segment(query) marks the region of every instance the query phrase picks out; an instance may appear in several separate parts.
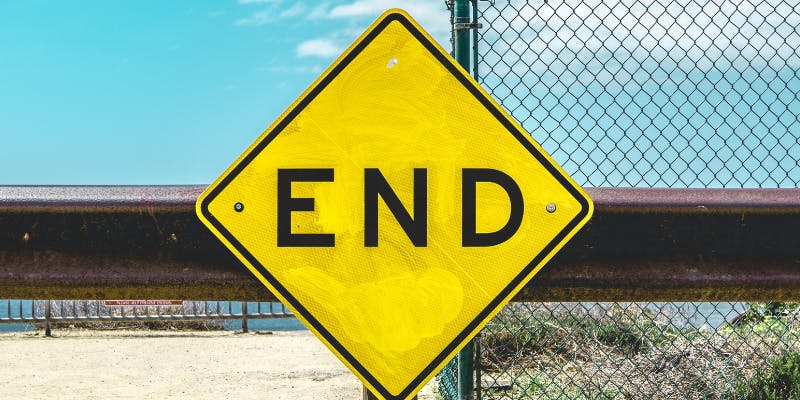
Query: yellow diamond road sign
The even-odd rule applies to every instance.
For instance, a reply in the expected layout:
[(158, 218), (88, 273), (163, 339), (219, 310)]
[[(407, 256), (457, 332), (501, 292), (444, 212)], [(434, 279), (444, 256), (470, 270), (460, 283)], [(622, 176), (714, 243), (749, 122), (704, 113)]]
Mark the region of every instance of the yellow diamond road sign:
[(594, 210), (590, 199), (500, 106), (403, 11), (391, 10), (380, 17), (344, 54), (217, 179), (197, 201), (198, 215), (214, 234), (282, 301), (380, 398), (409, 399), (484, 326), (588, 220)]

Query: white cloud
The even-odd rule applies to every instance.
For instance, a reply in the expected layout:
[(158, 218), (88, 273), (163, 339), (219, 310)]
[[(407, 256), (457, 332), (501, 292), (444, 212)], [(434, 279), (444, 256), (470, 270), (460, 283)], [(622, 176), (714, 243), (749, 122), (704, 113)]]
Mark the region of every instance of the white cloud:
[(443, 46), (449, 46), (450, 27), (449, 22), (449, 12), (442, 1), (420, 0), (357, 0), (349, 3), (334, 6), (325, 12), (318, 12), (308, 16), (312, 18), (345, 19), (356, 22), (370, 22), (386, 10), (393, 8), (400, 8), (406, 11), (430, 34)]
[(245, 17), (235, 20), (234, 26), (260, 26), (274, 23), (282, 20), (301, 19), (312, 20), (315, 24), (325, 21), (336, 22), (339, 26), (324, 37), (313, 38), (300, 43), (296, 48), (297, 57), (313, 57), (330, 58), (338, 54), (363, 31), (365, 27), (387, 9), (400, 8), (405, 10), (437, 41), (445, 48), (449, 48), (450, 31), (449, 14), (444, 2), (427, 0), (354, 0), (341, 4), (332, 5), (326, 2), (309, 5), (303, 2), (285, 2), (281, 0), (238, 0), (241, 5), (262, 4), (259, 10)]
[(287, 7), (279, 0), (240, 0), (240, 4), (260, 4), (268, 6), (246, 17), (237, 19), (233, 24), (237, 26), (260, 26), (272, 23), (281, 20), (295, 18), (307, 13), (308, 8), (303, 2), (295, 2)]
[(309, 19), (317, 19), (324, 18), (327, 14), (327, 10), (330, 4), (326, 3), (322, 3), (315, 6), (309, 12), (306, 17)]
[(283, 19), (296, 17), (304, 13), (308, 9), (303, 3), (299, 2), (289, 8), (285, 9), (280, 12), (279, 17)]
[(300, 57), (314, 57), (331, 58), (341, 53), (342, 48), (329, 39), (323, 38), (318, 38), (314, 39), (308, 40), (299, 44), (296, 49), (296, 54)]
[(259, 11), (247, 17), (238, 19), (234, 23), (234, 25), (239, 26), (258, 26), (267, 24), (273, 22), (277, 20), (276, 16), (272, 13), (268, 11)]

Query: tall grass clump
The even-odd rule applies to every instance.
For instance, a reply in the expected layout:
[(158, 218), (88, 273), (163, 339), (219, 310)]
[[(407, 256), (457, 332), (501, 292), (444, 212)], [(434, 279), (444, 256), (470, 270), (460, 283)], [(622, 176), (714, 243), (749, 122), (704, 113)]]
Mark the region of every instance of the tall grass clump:
[(733, 400), (777, 400), (800, 399), (800, 353), (791, 351), (776, 357), (768, 359), (768, 367), (759, 371), (749, 380), (737, 382)]
[(505, 308), (484, 330), (480, 338), (481, 349), (480, 358), (482, 399), (556, 399), (739, 400), (800, 399), (800, 306), (796, 303), (752, 303), (747, 311), (719, 328), (696, 324), (685, 317), (692, 312), (653, 304), (625, 303), (621, 304), (551, 303), (515, 303)]

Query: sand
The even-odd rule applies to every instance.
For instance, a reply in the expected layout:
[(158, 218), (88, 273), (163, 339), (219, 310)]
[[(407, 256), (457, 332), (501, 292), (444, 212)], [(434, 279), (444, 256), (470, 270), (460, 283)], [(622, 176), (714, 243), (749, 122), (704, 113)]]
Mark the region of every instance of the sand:
[[(324, 400), (361, 399), (361, 383), (308, 331), (297, 332), (255, 333), (164, 331), (110, 331), (56, 330), (53, 338), (44, 338), (41, 333), (0, 333), (0, 375), (3, 381), (0, 396), (5, 399), (318, 399)], [(430, 383), (420, 394), (420, 400), (434, 399)]]

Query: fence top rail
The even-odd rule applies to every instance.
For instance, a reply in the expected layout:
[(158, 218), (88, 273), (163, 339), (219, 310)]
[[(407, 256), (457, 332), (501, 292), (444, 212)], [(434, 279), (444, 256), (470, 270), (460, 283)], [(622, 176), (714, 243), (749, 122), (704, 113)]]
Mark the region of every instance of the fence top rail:
[[(154, 186), (0, 186), (0, 213), (6, 214), (19, 213), (137, 213), (192, 212), (199, 194), (205, 189), (206, 185), (158, 185)], [(756, 214), (800, 214), (800, 188), (764, 189), (654, 188), (603, 188), (585, 188), (599, 211), (614, 213), (696, 213), (731, 214), (745, 213)]]

